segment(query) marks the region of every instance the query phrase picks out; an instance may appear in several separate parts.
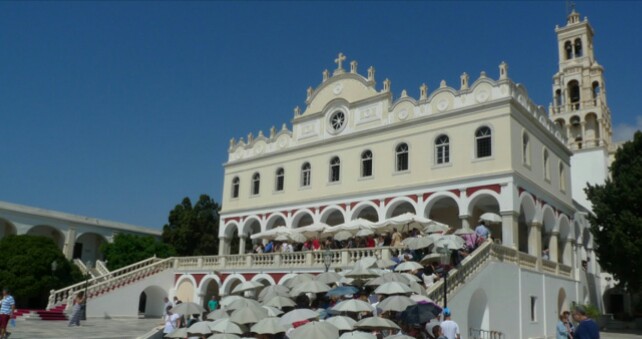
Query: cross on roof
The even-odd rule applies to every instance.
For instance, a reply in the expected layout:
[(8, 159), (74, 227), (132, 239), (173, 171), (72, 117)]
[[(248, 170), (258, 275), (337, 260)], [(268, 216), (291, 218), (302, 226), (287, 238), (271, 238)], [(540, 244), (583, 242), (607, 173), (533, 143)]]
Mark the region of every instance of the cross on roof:
[(344, 54), (340, 52), (338, 55), (338, 57), (333, 61), (338, 64), (337, 70), (342, 70), (342, 63), (346, 58)]

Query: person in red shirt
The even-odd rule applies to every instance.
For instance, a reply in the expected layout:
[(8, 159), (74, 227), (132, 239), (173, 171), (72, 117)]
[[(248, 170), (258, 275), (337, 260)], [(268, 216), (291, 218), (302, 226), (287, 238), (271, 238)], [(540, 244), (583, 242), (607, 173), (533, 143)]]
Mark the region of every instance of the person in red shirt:
[(318, 237), (315, 237), (312, 241), (312, 249), (315, 251), (319, 251), (321, 247)]
[(373, 237), (372, 236), (368, 236), (366, 240), (366, 247), (369, 248), (374, 248), (375, 246), (375, 241)]

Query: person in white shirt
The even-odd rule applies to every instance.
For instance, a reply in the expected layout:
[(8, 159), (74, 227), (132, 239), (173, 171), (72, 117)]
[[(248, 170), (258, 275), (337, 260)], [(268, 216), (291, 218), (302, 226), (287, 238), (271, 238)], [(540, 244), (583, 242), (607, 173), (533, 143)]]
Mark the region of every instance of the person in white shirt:
[(444, 321), (442, 321), (440, 325), (444, 336), (449, 339), (461, 339), (458, 324), (451, 319), (451, 314), (450, 310), (446, 307), (443, 311)]
[(173, 313), (171, 311), (171, 307), (167, 307), (166, 310), (166, 314), (164, 320), (165, 320), (163, 333), (166, 335), (171, 333), (175, 331), (180, 326), (179, 321), (179, 320), (181, 316), (179, 314)]

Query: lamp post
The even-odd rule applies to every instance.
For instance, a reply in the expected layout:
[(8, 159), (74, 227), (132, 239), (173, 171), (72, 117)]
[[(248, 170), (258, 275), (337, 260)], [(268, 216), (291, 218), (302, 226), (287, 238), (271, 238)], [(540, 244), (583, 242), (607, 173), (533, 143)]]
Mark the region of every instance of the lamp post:
[(332, 251), (331, 253), (330, 249), (326, 249), (323, 256), (323, 260), (325, 268), (325, 272), (328, 272), (332, 262)]
[(449, 265), (450, 261), (450, 252), (447, 245), (445, 245), (443, 249), (443, 252), (441, 258), (441, 262), (442, 266), (444, 283), (443, 284), (443, 290), (444, 308), (448, 307), (447, 306), (447, 286), (448, 270), (447, 266)]

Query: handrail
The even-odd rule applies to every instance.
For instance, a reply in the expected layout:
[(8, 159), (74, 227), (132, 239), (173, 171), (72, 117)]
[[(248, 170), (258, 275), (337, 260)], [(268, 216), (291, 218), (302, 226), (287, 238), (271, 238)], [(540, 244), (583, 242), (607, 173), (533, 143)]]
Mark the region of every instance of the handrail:
[(89, 271), (87, 267), (83, 261), (77, 258), (75, 259), (73, 259), (73, 263), (77, 266), (83, 275), (88, 275), (89, 273)]
[(101, 260), (96, 260), (96, 267), (95, 265), (96, 270), (100, 273), (100, 277), (101, 276), (109, 275), (111, 273), (109, 269), (106, 267), (105, 263)]
[(473, 328), (469, 328), (469, 339), (501, 339), (505, 338), (503, 332), (492, 330), (477, 329)]

